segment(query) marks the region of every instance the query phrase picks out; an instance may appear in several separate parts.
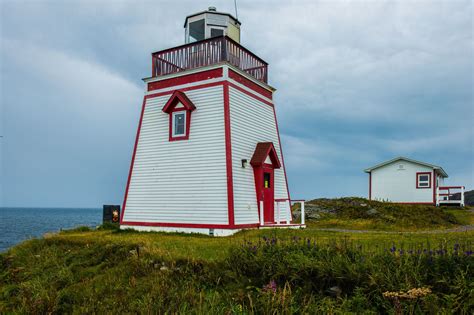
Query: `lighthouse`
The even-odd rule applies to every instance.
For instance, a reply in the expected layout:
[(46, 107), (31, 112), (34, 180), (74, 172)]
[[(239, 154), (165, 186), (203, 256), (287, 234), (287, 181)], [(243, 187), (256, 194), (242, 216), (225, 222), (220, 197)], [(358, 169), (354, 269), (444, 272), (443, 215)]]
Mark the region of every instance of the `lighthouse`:
[(218, 236), (230, 235), (240, 230), (250, 228), (298, 226), (292, 223), (290, 195), (273, 99), (274, 88), (268, 84), (268, 63), (240, 44), (241, 24), (233, 15), (211, 8), (185, 17), (185, 44), (175, 47), (152, 53), (152, 76), (144, 79), (146, 86), (125, 194), (120, 222), (122, 229), (130, 228), (142, 231), (162, 231), (200, 233)]

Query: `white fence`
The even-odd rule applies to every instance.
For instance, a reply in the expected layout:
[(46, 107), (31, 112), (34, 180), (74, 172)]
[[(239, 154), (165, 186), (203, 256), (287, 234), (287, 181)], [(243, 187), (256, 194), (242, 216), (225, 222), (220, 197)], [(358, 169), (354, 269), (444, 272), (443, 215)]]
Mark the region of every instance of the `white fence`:
[[(462, 207), (466, 206), (465, 205), (465, 201), (464, 194), (465, 187), (463, 186), (441, 186), (436, 188), (436, 205), (438, 206), (442, 204), (458, 204)], [(461, 194), (459, 199), (454, 199), (453, 196), (457, 194)]]
[(297, 223), (292, 223), (292, 218), (291, 205), (294, 203), (301, 203), (301, 218), (300, 225), (305, 225), (305, 200), (276, 199), (274, 204), (275, 218), (275, 222), (265, 224), (264, 219), (264, 202), (260, 200), (260, 211), (259, 215), (260, 219), (260, 226), (270, 225), (274, 225), (281, 226), (293, 224), (299, 224)]

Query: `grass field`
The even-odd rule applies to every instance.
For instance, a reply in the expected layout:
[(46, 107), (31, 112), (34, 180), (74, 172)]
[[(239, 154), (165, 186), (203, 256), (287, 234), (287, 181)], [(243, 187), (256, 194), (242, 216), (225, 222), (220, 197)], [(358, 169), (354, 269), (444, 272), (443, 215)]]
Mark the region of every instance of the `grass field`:
[[(345, 313), (441, 313), (472, 314), (474, 307), (474, 259), (472, 253), (474, 243), (474, 232), (400, 233), (395, 232), (343, 233), (318, 230), (317, 223), (310, 223), (308, 228), (303, 230), (249, 230), (224, 238), (213, 238), (208, 236), (158, 233), (141, 233), (130, 231), (76, 229), (25, 242), (0, 255), (0, 313), (185, 313), (208, 314)], [(450, 210), (452, 215), (464, 222), (472, 222), (471, 212), (454, 213), (459, 210)]]

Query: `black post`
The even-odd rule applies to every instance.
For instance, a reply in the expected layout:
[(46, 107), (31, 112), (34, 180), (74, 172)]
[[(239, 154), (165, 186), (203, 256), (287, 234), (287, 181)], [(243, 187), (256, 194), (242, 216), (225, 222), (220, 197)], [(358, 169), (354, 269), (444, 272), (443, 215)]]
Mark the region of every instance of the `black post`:
[(107, 223), (107, 222), (115, 224), (119, 224), (120, 220), (120, 205), (103, 205), (103, 224)]

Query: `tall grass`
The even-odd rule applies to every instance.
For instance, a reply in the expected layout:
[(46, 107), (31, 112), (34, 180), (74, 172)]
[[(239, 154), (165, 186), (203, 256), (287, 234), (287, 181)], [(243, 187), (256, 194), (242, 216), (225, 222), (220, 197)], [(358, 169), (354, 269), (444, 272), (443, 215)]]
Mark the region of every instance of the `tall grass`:
[[(328, 313), (390, 313), (395, 311), (394, 300), (384, 297), (383, 292), (405, 291), (415, 288), (429, 288), (431, 293), (413, 300), (400, 300), (402, 311), (416, 313), (473, 313), (474, 290), (472, 245), (469, 239), (460, 242), (418, 243), (377, 245), (357, 242), (345, 238), (328, 241), (310, 238), (278, 238), (274, 235), (237, 241), (220, 249), (225, 252), (221, 259), (207, 260), (193, 257), (179, 258), (155, 251), (154, 246), (131, 233), (117, 233), (122, 236), (107, 240), (101, 232), (84, 232), (80, 238), (70, 234), (39, 240), (31, 240), (0, 256), (0, 313), (176, 313), (221, 314)], [(162, 242), (166, 237), (157, 234), (150, 236), (156, 244)], [(197, 241), (190, 237), (180, 237), (180, 242)], [(209, 242), (210, 238), (197, 238), (202, 242)]]

